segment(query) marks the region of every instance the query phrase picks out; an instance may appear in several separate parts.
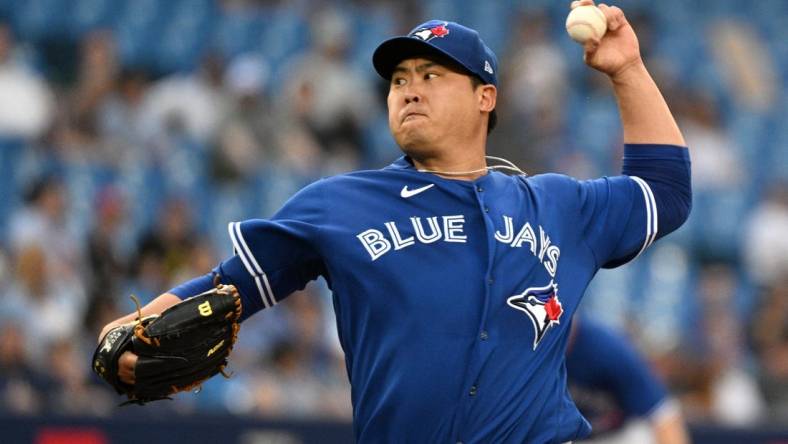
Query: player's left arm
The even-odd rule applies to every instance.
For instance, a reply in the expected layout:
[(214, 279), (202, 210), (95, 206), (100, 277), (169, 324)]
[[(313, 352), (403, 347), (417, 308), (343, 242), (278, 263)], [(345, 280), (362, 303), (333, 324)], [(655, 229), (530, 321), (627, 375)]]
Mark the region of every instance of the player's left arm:
[[(616, 242), (609, 237), (603, 237), (602, 248), (594, 248), (599, 255), (600, 263), (607, 267), (616, 266), (635, 257), (657, 239), (678, 228), (689, 216), (692, 201), (689, 152), (682, 135), (659, 89), (647, 70), (641, 57), (637, 36), (620, 8), (599, 3), (599, 8), (606, 17), (608, 30), (602, 38), (587, 41), (584, 46), (584, 59), (587, 65), (606, 74), (610, 78), (618, 104), (624, 134), (625, 150), (622, 172), (628, 179), (597, 183), (597, 196), (602, 196), (609, 191), (607, 198), (598, 200), (618, 207), (609, 213), (621, 218), (631, 217), (630, 221), (622, 227), (625, 234)], [(629, 215), (619, 212), (627, 202), (635, 202)], [(595, 4), (592, 0), (573, 1), (572, 7)], [(645, 225), (645, 242), (639, 229)], [(616, 232), (611, 228), (606, 234)]]
[[(624, 142), (628, 144), (659, 144), (679, 146), (686, 145), (680, 130), (659, 89), (647, 70), (640, 53), (637, 36), (627, 20), (623, 11), (618, 7), (599, 4), (599, 9), (606, 15), (608, 30), (601, 40), (591, 39), (584, 44), (584, 59), (587, 65), (606, 74), (610, 78), (618, 104), (623, 128)], [(572, 7), (595, 4), (592, 0), (574, 1)]]

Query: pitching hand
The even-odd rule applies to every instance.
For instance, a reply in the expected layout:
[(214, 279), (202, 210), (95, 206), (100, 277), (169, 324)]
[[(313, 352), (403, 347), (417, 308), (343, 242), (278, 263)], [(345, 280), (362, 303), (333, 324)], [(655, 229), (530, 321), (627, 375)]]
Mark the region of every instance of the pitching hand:
[[(607, 33), (600, 39), (591, 39), (584, 44), (584, 60), (587, 65), (604, 73), (613, 78), (619, 75), (628, 68), (642, 63), (637, 37), (621, 9), (615, 6), (610, 6), (600, 3), (597, 7), (603, 12), (607, 20)], [(588, 5), (595, 5), (593, 0), (572, 1), (571, 8)]]

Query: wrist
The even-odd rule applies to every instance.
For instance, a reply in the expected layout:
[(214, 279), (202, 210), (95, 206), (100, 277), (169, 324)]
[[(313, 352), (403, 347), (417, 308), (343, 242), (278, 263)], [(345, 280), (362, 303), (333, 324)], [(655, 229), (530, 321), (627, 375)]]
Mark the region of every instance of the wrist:
[(642, 79), (650, 77), (648, 72), (642, 59), (639, 58), (625, 65), (615, 72), (609, 75), (609, 77), (614, 86), (626, 86), (640, 83)]

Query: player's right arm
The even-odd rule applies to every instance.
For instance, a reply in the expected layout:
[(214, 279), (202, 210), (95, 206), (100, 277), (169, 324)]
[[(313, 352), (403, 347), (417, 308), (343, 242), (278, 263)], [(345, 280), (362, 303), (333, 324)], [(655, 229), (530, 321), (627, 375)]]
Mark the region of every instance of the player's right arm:
[[(234, 285), (240, 294), (242, 305), (241, 321), (263, 309), (273, 306), (293, 292), (304, 288), (308, 282), (325, 272), (317, 238), (321, 224), (325, 224), (321, 187), (316, 183), (305, 188), (288, 201), (271, 219), (258, 219), (229, 223), (228, 230), (235, 254), (219, 264), (209, 273), (181, 284), (160, 295), (141, 309), (142, 317), (160, 313), (185, 299), (213, 288), (217, 283)], [(133, 384), (136, 355), (126, 351), (119, 360), (119, 376), (124, 383)], [(139, 313), (133, 312), (108, 324), (102, 329), (99, 340), (115, 327), (136, 320)]]
[[(142, 317), (159, 314), (168, 308), (182, 301), (178, 296), (170, 293), (164, 293), (156, 298), (141, 309)], [(138, 313), (135, 311), (113, 321), (104, 326), (99, 335), (98, 340), (100, 341), (106, 334), (110, 330), (118, 326), (132, 322), (137, 319)]]
[[(232, 284), (239, 288), (229, 277), (221, 275), (221, 264), (210, 273), (183, 283), (159, 296), (141, 308), (139, 312), (135, 311), (109, 323), (103, 328), (98, 338), (99, 343), (106, 334), (113, 329), (122, 325), (131, 323), (147, 316), (160, 314), (170, 307), (180, 303), (183, 299), (200, 294), (215, 287), (217, 283)], [(133, 385), (135, 381), (135, 368), (138, 357), (130, 351), (126, 351), (120, 356), (118, 364), (118, 374), (122, 382)], [(243, 302), (244, 296), (240, 291), (242, 302), (242, 306), (247, 305), (251, 312), (253, 304)], [(222, 262), (226, 264), (231, 260)]]
[[(170, 293), (164, 293), (140, 309), (142, 317), (161, 314), (164, 310), (182, 301), (179, 297)], [(134, 384), (134, 369), (136, 365), (137, 356), (131, 352), (127, 351), (119, 359), (119, 369), (118, 373), (121, 380), (125, 383), (132, 385)], [(104, 336), (111, 330), (119, 326), (130, 323), (136, 320), (139, 314), (136, 311), (113, 321), (104, 326), (98, 337), (99, 344)]]

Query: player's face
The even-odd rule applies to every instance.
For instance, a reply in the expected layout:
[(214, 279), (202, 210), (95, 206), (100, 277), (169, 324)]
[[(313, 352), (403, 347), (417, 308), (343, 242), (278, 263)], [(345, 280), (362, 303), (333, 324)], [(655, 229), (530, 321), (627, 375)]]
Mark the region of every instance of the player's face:
[(421, 58), (405, 59), (396, 67), (392, 76), (388, 98), (389, 124), (393, 135), (399, 146), (408, 154), (430, 155), (447, 146), (455, 146), (470, 138), (474, 138), (479, 131), (484, 131), (482, 119), (479, 109), (479, 98), (469, 76), (429, 59)]

